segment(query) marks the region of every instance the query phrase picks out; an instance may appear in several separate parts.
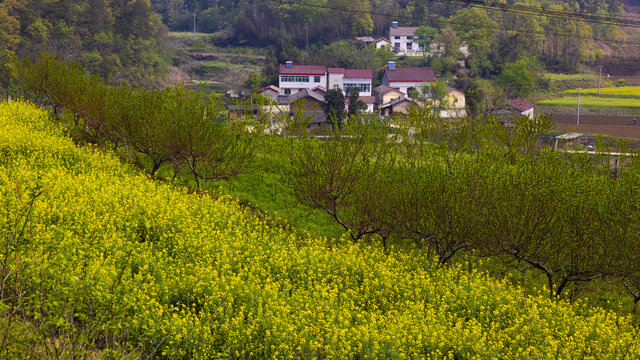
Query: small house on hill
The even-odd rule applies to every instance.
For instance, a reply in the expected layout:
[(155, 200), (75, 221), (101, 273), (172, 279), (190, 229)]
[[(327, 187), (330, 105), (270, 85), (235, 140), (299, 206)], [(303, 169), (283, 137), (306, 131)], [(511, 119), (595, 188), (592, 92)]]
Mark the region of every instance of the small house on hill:
[(280, 65), (279, 74), (279, 86), (282, 95), (289, 95), (294, 94), (303, 89), (311, 89), (326, 84), (327, 79), (326, 66), (322, 65), (303, 65), (295, 64), (291, 61), (287, 61), (286, 63)]
[(402, 96), (401, 97), (394, 99), (387, 103), (381, 104), (379, 107), (380, 114), (383, 115), (405, 114), (408, 113), (408, 107), (414, 104), (409, 98)]
[(409, 95), (409, 92), (427, 84), (436, 82), (436, 77), (431, 67), (412, 67), (404, 68), (396, 67), (395, 62), (389, 62), (388, 67), (383, 74), (382, 83), (401, 92), (405, 95)]
[(518, 115), (526, 116), (530, 118), (534, 118), (534, 104), (529, 102), (522, 98), (519, 97), (509, 102), (509, 105), (513, 108), (514, 112)]
[(375, 45), (376, 49), (382, 49), (391, 50), (391, 47), (392, 43), (388, 40), (385, 38), (380, 38), (375, 41)]

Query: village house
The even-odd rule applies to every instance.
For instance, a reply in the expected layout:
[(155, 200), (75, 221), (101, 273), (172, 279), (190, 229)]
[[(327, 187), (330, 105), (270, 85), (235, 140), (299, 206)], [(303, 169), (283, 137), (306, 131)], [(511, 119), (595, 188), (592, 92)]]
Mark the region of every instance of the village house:
[[(376, 110), (376, 100), (374, 96), (359, 96), (358, 100), (363, 102), (366, 106), (366, 108), (362, 110), (365, 112), (372, 113)], [(348, 109), (348, 106), (350, 102), (349, 98), (345, 98), (345, 109)]]
[(435, 75), (433, 71), (430, 67), (418, 67), (400, 68), (395, 66), (395, 62), (389, 62), (388, 68), (384, 72), (382, 80), (382, 84), (386, 85), (401, 92), (405, 95), (409, 95), (412, 90), (416, 90), (425, 85), (428, 85), (436, 81)]
[(382, 49), (391, 50), (392, 43), (387, 39), (385, 38), (380, 38), (375, 41), (375, 45), (376, 49)]
[(398, 54), (419, 54), (422, 50), (414, 40), (414, 33), (417, 27), (402, 27), (398, 26), (398, 22), (394, 21), (389, 31), (389, 39), (392, 44), (394, 51)]
[(289, 95), (294, 94), (303, 89), (311, 90), (312, 89), (327, 83), (327, 73), (326, 66), (322, 65), (301, 65), (295, 64), (291, 61), (287, 61), (286, 63), (280, 65), (279, 74), (279, 87), (281, 90), (281, 95)]
[(513, 109), (514, 113), (518, 115), (525, 116), (532, 118), (534, 117), (534, 104), (529, 102), (522, 98), (519, 97), (509, 102), (509, 104)]
[(355, 87), (359, 89), (359, 96), (371, 96), (373, 74), (371, 70), (356, 70), (340, 68), (328, 68), (327, 71), (328, 74), (327, 89), (337, 89), (342, 90), (343, 94), (346, 94), (346, 90), (350, 87)]
[(384, 104), (389, 102), (404, 95), (403, 93), (387, 85), (382, 84), (384, 85), (380, 85), (372, 90), (373, 95), (375, 99), (375, 103), (378, 105)]
[[(417, 27), (402, 27), (398, 26), (398, 22), (395, 20), (389, 30), (389, 40), (386, 41), (390, 44), (392, 50), (398, 55), (415, 56), (420, 56), (424, 55), (423, 50), (416, 41), (414, 34)], [(443, 50), (441, 45), (437, 43), (432, 43), (429, 49), (427, 49), (427, 54), (432, 55), (437, 55), (441, 54)], [(460, 47), (461, 53), (466, 57), (470, 55), (467, 44), (463, 43)], [(381, 40), (387, 40), (382, 38), (375, 41), (376, 48), (380, 48), (386, 44)]]

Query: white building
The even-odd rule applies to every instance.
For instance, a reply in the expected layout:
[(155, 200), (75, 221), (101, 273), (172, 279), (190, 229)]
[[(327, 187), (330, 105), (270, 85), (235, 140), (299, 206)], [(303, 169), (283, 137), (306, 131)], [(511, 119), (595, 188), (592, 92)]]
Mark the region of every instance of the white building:
[(394, 21), (390, 29), (389, 34), (389, 39), (392, 45), (392, 49), (398, 54), (413, 55), (418, 55), (422, 53), (422, 50), (419, 46), (414, 39), (414, 33), (417, 27), (399, 27), (397, 21)]
[(353, 70), (341, 68), (327, 68), (328, 77), (327, 84), (327, 89), (341, 89), (345, 95), (347, 89), (350, 87), (355, 87), (359, 89), (359, 96), (371, 96), (373, 74), (371, 70)]
[(389, 62), (389, 66), (384, 72), (382, 80), (382, 84), (386, 85), (407, 95), (413, 90), (419, 90), (422, 86), (427, 85), (436, 81), (435, 75), (433, 71), (430, 67), (421, 67), (399, 68), (395, 67), (395, 62)]
[(279, 76), (279, 87), (281, 90), (281, 95), (289, 95), (294, 94), (303, 89), (311, 90), (327, 83), (327, 70), (325, 65), (300, 65), (294, 64), (290, 61), (287, 61), (286, 64), (280, 65)]

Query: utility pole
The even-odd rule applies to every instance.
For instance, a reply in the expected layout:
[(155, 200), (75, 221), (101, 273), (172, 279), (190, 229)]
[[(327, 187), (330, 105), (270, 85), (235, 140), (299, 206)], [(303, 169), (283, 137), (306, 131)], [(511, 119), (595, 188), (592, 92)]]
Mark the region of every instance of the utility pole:
[(196, 40), (196, 14), (194, 11), (193, 16), (193, 28), (194, 40)]
[(579, 121), (580, 119), (580, 92), (581, 88), (577, 88), (578, 92), (577, 110), (577, 125), (581, 124), (580, 123)]
[(600, 94), (601, 77), (601, 71), (603, 66), (597, 66), (599, 67), (599, 71), (598, 86), (598, 91), (597, 93), (599, 97)]

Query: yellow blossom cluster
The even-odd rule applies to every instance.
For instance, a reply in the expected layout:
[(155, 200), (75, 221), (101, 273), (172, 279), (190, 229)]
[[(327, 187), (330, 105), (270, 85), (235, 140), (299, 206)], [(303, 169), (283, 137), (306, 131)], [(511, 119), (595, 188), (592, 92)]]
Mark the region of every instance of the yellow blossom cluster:
[[(98, 324), (95, 337), (110, 334), (129, 344), (125, 349), (136, 349), (159, 358), (180, 359), (240, 358), (245, 359), (355, 358), (360, 359), (501, 359), (505, 358), (584, 359), (640, 358), (640, 343), (630, 319), (596, 308), (550, 300), (546, 295), (526, 296), (519, 288), (460, 267), (442, 268), (431, 263), (421, 251), (395, 251), (339, 239), (328, 246), (327, 239), (306, 239), (251, 215), (229, 197), (214, 199), (189, 193), (184, 188), (154, 182), (112, 156), (93, 149), (76, 147), (49, 118), (47, 113), (26, 102), (0, 103), (0, 189), (4, 219), (11, 219), (39, 191), (46, 190), (34, 200), (30, 214), (22, 216), (26, 229), (11, 258), (25, 285), (26, 302), (34, 323), (43, 318), (59, 332), (91, 322)], [(5, 235), (11, 221), (4, 221)], [(72, 317), (67, 316), (71, 307), (75, 311)]]

